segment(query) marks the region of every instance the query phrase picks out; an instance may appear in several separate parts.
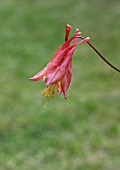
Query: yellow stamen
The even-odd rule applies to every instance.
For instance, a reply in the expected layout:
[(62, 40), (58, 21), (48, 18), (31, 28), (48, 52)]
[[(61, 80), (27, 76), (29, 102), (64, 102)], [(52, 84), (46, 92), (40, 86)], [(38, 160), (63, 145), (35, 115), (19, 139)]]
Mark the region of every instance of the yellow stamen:
[(45, 81), (46, 77), (47, 76), (43, 76), (43, 81)]
[(55, 84), (52, 84), (50, 85), (44, 89), (42, 91), (42, 95), (46, 97), (52, 98), (54, 94), (54, 90)]

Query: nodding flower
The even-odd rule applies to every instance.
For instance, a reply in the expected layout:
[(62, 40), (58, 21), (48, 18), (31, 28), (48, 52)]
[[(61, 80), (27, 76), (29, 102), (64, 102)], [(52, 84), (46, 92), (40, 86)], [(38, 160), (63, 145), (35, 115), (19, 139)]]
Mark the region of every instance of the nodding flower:
[[(89, 41), (90, 39), (89, 37), (85, 38), (80, 41), (78, 41), (78, 37), (82, 34), (81, 33), (78, 28), (77, 30), (76, 28), (76, 34), (69, 39), (69, 34), (72, 28), (70, 25), (67, 25), (65, 29), (65, 41), (58, 49), (50, 61), (46, 66), (46, 67), (31, 78), (30, 79), (30, 80), (35, 81), (42, 79), (42, 82), (46, 83), (46, 88), (42, 90), (42, 95), (47, 97), (52, 98), (54, 95), (54, 89), (56, 88), (59, 96), (62, 92), (66, 100), (66, 94), (71, 81), (72, 73), (72, 58), (76, 45), (78, 45)], [(73, 42), (71, 45), (70, 43), (73, 41)]]

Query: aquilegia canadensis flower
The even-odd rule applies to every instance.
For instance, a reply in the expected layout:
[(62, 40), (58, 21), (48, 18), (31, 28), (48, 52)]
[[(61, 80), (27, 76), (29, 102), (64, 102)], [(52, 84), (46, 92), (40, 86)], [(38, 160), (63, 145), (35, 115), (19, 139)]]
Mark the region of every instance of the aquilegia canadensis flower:
[[(42, 82), (46, 83), (46, 88), (42, 90), (42, 95), (50, 98), (53, 97), (54, 93), (55, 86), (59, 95), (62, 93), (63, 93), (65, 100), (66, 98), (66, 94), (71, 81), (72, 71), (72, 58), (76, 45), (82, 44), (86, 42), (98, 55), (100, 57), (110, 66), (115, 70), (119, 72), (120, 72), (120, 69), (119, 69), (114, 66), (106, 59), (103, 56), (89, 41), (90, 39), (89, 37), (85, 38), (82, 36), (80, 36), (81, 32), (77, 28), (75, 35), (68, 39), (70, 31), (72, 27), (69, 25), (67, 25), (65, 31), (66, 32), (65, 39), (65, 43), (62, 44), (55, 53), (53, 57), (43, 70), (36, 74), (34, 77), (30, 78), (30, 80), (35, 81), (42, 79)], [(83, 40), (79, 41), (78, 42), (78, 38), (80, 38)], [(71, 44), (69, 43), (74, 42)]]
[[(64, 98), (66, 99), (66, 94), (71, 81), (72, 72), (71, 67), (72, 69), (72, 58), (76, 45), (82, 44), (89, 41), (90, 39), (89, 37), (85, 38), (83, 38), (83, 36), (81, 41), (77, 41), (80, 36), (81, 33), (78, 28), (77, 30), (76, 28), (76, 34), (69, 39), (69, 34), (72, 27), (69, 25), (67, 25), (65, 31), (66, 32), (65, 39), (65, 43), (62, 44), (55, 53), (53, 57), (43, 70), (41, 71), (31, 78), (30, 79), (30, 80), (35, 81), (42, 79), (42, 82), (46, 83), (46, 88), (42, 90), (42, 95), (50, 98), (53, 97), (54, 93), (54, 88), (56, 88), (59, 95), (62, 93), (64, 94)], [(71, 44), (69, 43), (74, 42)]]

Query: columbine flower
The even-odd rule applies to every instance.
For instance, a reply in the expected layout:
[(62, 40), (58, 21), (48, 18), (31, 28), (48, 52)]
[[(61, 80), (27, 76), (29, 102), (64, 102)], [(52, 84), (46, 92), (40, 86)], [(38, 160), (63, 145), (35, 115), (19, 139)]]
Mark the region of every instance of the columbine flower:
[[(72, 62), (72, 56), (74, 52), (76, 45), (81, 44), (85, 42), (87, 42), (91, 39), (89, 37), (87, 38), (82, 39), (80, 42), (77, 42), (78, 37), (79, 37), (81, 33), (77, 28), (75, 35), (69, 39), (68, 38), (70, 31), (72, 27), (69, 24), (68, 26), (67, 24), (66, 29), (65, 43), (58, 48), (58, 49), (51, 60), (46, 66), (43, 70), (36, 74), (34, 77), (30, 78), (30, 80), (36, 81), (41, 79), (43, 80), (41, 81), (46, 83), (46, 88), (42, 90), (42, 95), (50, 98), (53, 97), (54, 93), (54, 88), (56, 87), (57, 90), (59, 95), (62, 93), (64, 94), (64, 98), (66, 99), (66, 93), (68, 89), (69, 85), (71, 81), (72, 71), (71, 72)], [(74, 41), (72, 45), (69, 44), (73, 41)]]

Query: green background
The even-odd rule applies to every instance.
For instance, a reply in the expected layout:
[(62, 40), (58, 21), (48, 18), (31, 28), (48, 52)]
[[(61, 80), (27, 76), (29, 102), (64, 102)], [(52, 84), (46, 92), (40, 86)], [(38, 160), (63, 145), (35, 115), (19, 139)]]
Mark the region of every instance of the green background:
[(72, 25), (71, 35), (73, 35), (76, 28), (79, 28), (85, 37), (90, 36), (92, 42), (107, 59), (117, 67), (120, 68), (120, 0), (60, 0), (1, 0), (0, 3), (0, 170), (92, 170), (118, 170), (120, 167), (120, 75), (111, 68), (98, 57), (87, 44), (82, 44), (76, 48), (73, 58), (73, 75), (71, 84), (67, 94), (68, 99), (65, 101), (63, 95), (59, 96), (55, 94), (54, 98), (48, 101), (40, 94), (45, 85), (41, 81), (34, 83), (27, 79), (32, 76), (42, 69), (49, 61), (58, 47), (64, 42), (65, 28), (66, 24)]

